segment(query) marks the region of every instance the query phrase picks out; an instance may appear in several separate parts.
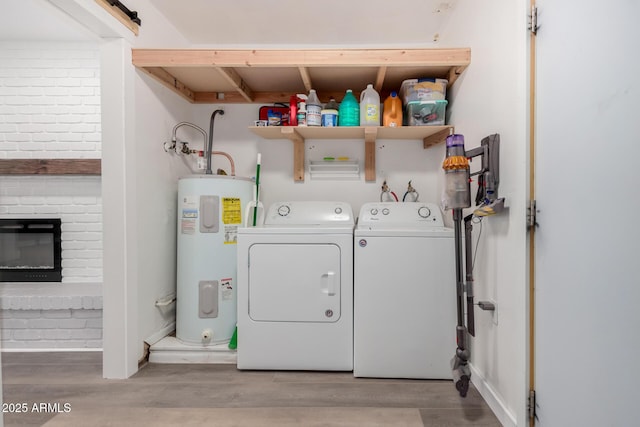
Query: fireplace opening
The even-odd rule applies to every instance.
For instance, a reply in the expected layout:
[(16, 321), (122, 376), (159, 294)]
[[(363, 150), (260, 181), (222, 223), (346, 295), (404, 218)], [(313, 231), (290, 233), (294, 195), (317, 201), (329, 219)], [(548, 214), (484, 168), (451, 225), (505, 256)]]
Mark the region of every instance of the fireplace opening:
[(48, 219), (34, 218), (32, 219), (0, 219), (0, 282), (62, 282), (61, 249), (61, 220), (57, 218)]

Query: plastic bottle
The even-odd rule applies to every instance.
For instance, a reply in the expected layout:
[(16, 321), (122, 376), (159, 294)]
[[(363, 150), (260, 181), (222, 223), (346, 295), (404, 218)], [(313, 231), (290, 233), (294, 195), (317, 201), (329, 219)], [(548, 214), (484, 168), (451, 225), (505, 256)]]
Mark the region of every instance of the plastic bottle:
[(339, 126), (360, 126), (360, 107), (358, 102), (353, 94), (351, 89), (348, 89), (345, 94), (343, 99), (339, 106), (339, 120), (338, 122)]
[(374, 89), (372, 84), (368, 84), (366, 89), (360, 94), (360, 126), (380, 126), (380, 98), (378, 93)]
[(297, 115), (297, 125), (300, 126), (307, 126), (307, 115), (306, 104), (303, 100), (302, 102), (301, 100)]
[(311, 88), (308, 98), (306, 107), (307, 111), (307, 126), (321, 126), (321, 117), (322, 105), (320, 102), (315, 90)]
[(385, 99), (383, 107), (383, 126), (390, 127), (398, 127), (402, 126), (403, 116), (402, 103), (396, 92), (392, 91), (389, 97)]
[(339, 106), (334, 97), (331, 97), (329, 102), (325, 106), (321, 112), (321, 121), (323, 127), (333, 127), (338, 126)]

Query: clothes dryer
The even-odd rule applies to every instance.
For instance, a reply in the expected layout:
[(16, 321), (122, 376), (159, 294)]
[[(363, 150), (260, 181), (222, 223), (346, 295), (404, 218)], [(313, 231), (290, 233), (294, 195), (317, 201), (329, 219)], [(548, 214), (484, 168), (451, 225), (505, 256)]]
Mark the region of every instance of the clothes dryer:
[(444, 227), (442, 215), (437, 205), (428, 203), (394, 203), (369, 203), (362, 206), (354, 234), (354, 376), (359, 377), (413, 378), (432, 379), (451, 379), (450, 360), (456, 349), (456, 295), (454, 233), (452, 229)]
[(241, 228), (238, 233), (238, 328), (237, 365), (239, 369), (310, 370), (352, 371), (353, 367), (353, 239), (354, 219), (352, 209), (346, 202), (285, 202), (272, 204), (266, 213), (264, 226)]

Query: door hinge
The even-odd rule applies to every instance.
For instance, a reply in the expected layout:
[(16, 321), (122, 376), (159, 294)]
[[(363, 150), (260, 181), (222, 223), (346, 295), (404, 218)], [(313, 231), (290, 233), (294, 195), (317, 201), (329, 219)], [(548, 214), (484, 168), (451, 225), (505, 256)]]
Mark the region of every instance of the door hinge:
[(538, 21), (538, 11), (537, 6), (533, 5), (531, 7), (531, 12), (529, 16), (529, 24), (528, 28), (531, 32), (533, 35), (537, 35), (537, 32), (539, 28)]
[(537, 219), (537, 215), (536, 200), (531, 200), (529, 201), (529, 205), (527, 208), (527, 229), (530, 229), (538, 226)]
[(537, 406), (536, 401), (536, 394), (535, 390), (531, 390), (529, 391), (528, 404), (528, 413), (529, 419), (532, 419), (537, 420), (536, 407)]

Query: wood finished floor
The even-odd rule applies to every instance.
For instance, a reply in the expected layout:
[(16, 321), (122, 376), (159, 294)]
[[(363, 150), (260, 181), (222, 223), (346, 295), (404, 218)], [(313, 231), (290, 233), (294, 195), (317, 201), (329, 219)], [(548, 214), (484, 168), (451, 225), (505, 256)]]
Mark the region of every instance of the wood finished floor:
[[(382, 426), (500, 426), (499, 422), (473, 386), (465, 399), (459, 397), (451, 381), (372, 379), (353, 378), (352, 373), (263, 371), (238, 371), (234, 365), (162, 364), (148, 364), (129, 380), (106, 380), (102, 378), (102, 355), (98, 352), (49, 353), (2, 353), (3, 396), (5, 404), (27, 403), (28, 413), (4, 413), (4, 426), (222, 426), (282, 427), (295, 426), (351, 426), (355, 427)], [(59, 404), (60, 412), (32, 412), (34, 403)], [(64, 412), (66, 403), (70, 411)]]

